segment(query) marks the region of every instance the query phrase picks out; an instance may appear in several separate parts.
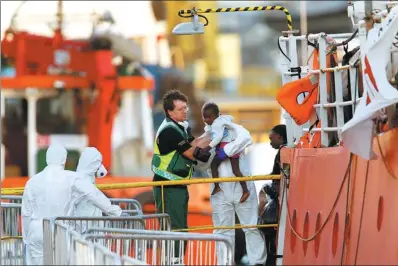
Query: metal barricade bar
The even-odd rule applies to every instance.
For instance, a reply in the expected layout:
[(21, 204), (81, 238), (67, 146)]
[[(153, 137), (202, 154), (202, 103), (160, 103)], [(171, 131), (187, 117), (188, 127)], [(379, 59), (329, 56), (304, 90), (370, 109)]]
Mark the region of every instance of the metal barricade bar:
[[(120, 256), (101, 245), (96, 243), (93, 244), (94, 252), (94, 264), (92, 265), (122, 265), (121, 259)], [(74, 243), (79, 242), (84, 243), (88, 243), (92, 244), (92, 242), (85, 240), (79, 239)], [(79, 265), (79, 263), (74, 263), (74, 265)]]
[(71, 228), (64, 224), (64, 225), (60, 224), (56, 224), (58, 225), (54, 227), (53, 236), (53, 241), (54, 245), (52, 250), (53, 250), (54, 265), (64, 265), (67, 261), (66, 265), (68, 265), (69, 259), (71, 259)]
[[(137, 200), (136, 199), (122, 198), (109, 198), (112, 204), (118, 204), (122, 209), (127, 210), (141, 210), (142, 212), (142, 207), (141, 203)], [(20, 195), (1, 195), (1, 200), (4, 200), (11, 201), (7, 203), (22, 203), (22, 196)]]
[(1, 205), (2, 219), (3, 219), (2, 224), (2, 235), (9, 236), (21, 236), (22, 234), (20, 226), (21, 208), (22, 204), (12, 203), (3, 203), (2, 201)]
[(125, 213), (131, 216), (138, 215), (143, 215), (143, 213), (139, 210), (123, 210), (123, 213)]
[(141, 206), (140, 202), (135, 199), (121, 198), (109, 198), (112, 204), (116, 204), (120, 206), (123, 210), (136, 210), (141, 212), (140, 214), (142, 214), (142, 204)]
[(23, 241), (21, 237), (9, 237), (5, 239), (1, 238), (1, 252), (0, 259), (1, 265), (24, 265), (23, 258), (24, 258), (23, 253)]
[[(117, 254), (98, 244), (83, 239), (81, 235), (66, 224), (59, 221), (54, 221), (54, 238), (44, 238), (44, 264), (47, 265), (121, 265), (121, 257)], [(48, 225), (51, 223), (51, 219), (46, 219)], [(45, 227), (45, 235), (47, 230), (51, 228)], [(51, 245), (52, 249), (48, 249)]]
[(53, 233), (54, 229), (53, 222), (52, 220), (48, 218), (44, 218), (43, 221), (43, 260), (45, 265), (54, 265), (53, 258), (54, 242)]
[(11, 201), (8, 203), (22, 203), (22, 196), (16, 195), (1, 195), (1, 200), (6, 200)]
[[(309, 41), (310, 40), (316, 40), (323, 36), (324, 33), (319, 33), (317, 34), (309, 34), (308, 36), (304, 35), (297, 36), (293, 36), (294, 39), (301, 41), (307, 41), (307, 37)], [(352, 36), (352, 33), (340, 33), (336, 34), (328, 34), (329, 37), (336, 39), (344, 38), (348, 38)], [(280, 41), (289, 41), (289, 37), (280, 37)]]
[[(84, 239), (95, 241), (100, 241), (112, 251), (121, 255), (125, 255), (145, 262), (151, 265), (171, 265), (172, 259), (176, 258), (187, 265), (232, 265), (233, 261), (233, 244), (229, 237), (220, 235), (171, 232), (143, 230), (133, 230), (106, 228), (90, 228)], [(216, 245), (223, 251), (218, 259), (216, 256), (215, 251)], [(175, 248), (179, 244), (179, 253), (175, 254)]]
[(161, 231), (161, 230), (170, 231), (171, 229), (171, 222), (170, 218), (168, 214), (150, 214), (148, 215), (141, 215), (121, 217), (110, 217), (106, 216), (100, 217), (57, 217), (53, 219), (56, 221), (62, 221), (66, 223), (79, 233), (85, 232), (88, 228), (97, 227), (107, 228), (136, 229), (143, 229)]
[(146, 262), (142, 261), (132, 258), (131, 258), (127, 256), (122, 256), (122, 261), (123, 265), (149, 265)]

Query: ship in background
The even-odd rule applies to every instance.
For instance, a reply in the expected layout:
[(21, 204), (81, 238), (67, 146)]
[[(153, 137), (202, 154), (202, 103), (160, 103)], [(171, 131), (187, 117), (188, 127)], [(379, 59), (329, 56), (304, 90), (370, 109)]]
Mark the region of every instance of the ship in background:
[[(349, 126), (344, 115), (346, 108), (339, 104), (345, 99), (338, 99), (338, 90), (343, 91), (343, 85), (335, 80), (339, 78), (344, 79), (341, 75), (343, 71), (337, 71), (333, 70), (335, 98), (331, 103), (336, 103), (333, 119), (329, 122), (327, 118), (325, 94), (328, 86), (326, 72), (320, 72), (320, 103), (317, 107), (322, 126), (312, 132), (321, 135), (322, 148), (292, 148), (308, 130), (311, 123), (298, 127), (286, 113), (283, 118), (288, 126), (289, 148), (282, 149), (282, 160), (284, 173), (282, 177), (282, 208), (278, 247), (278, 254), (283, 256), (282, 263), (286, 265), (296, 264), (301, 265), (305, 264), (326, 265), (335, 264), (354, 265), (371, 264), (375, 265), (388, 264), (398, 264), (398, 254), (395, 249), (398, 241), (394, 236), (397, 232), (396, 225), (398, 218), (393, 211), (398, 204), (395, 194), (397, 189), (398, 158), (396, 148), (398, 144), (398, 135), (397, 128), (393, 128), (392, 123), (388, 122), (389, 128), (383, 126), (375, 136), (365, 136), (369, 123), (365, 124), (363, 130), (354, 131), (360, 144), (351, 146), (349, 151), (346, 147), (351, 143), (348, 138), (345, 142), (343, 132), (347, 132), (364, 122), (374, 122), (375, 117), (382, 122), (389, 121), (377, 112), (378, 105), (366, 110), (366, 101), (363, 109), (356, 109), (353, 119), (359, 123)], [(353, 33), (338, 35), (328, 35), (333, 39), (325, 39), (323, 34), (295, 36), (291, 32), (289, 38), (283, 37), (279, 39), (284, 56), (281, 52), (284, 85), (302, 79), (314, 69), (299, 62), (299, 53), (296, 44), (300, 41), (318, 42), (320, 55), (319, 62), (321, 69), (329, 68), (324, 57), (327, 46), (334, 47), (326, 41), (339, 43), (355, 35), (354, 40), (348, 42), (348, 50), (361, 46), (361, 57), (363, 63), (369, 41), (364, 33), (364, 24), (360, 30), (358, 37)], [(354, 109), (355, 103), (366, 100), (359, 89), (364, 79), (368, 87), (362, 86), (362, 90), (371, 92), (370, 99), (377, 103), (390, 105), (397, 99), (391, 89), (396, 86), (394, 78), (397, 62), (394, 58), (389, 61), (387, 71), (383, 67), (377, 68), (380, 59), (369, 54), (368, 60), (374, 73), (375, 84), (368, 74), (360, 72), (357, 76), (354, 62), (350, 68), (351, 83), (351, 104), (347, 104), (348, 108)], [(386, 28), (397, 27), (396, 9), (393, 3), (375, 2), (371, 10), (375, 9), (372, 19), (381, 21), (373, 26), (385, 31), (373, 36), (375, 43), (390, 36), (391, 32), (385, 34)], [(354, 3), (349, 9), (355, 23), (364, 18), (360, 13), (369, 7), (363, 1)], [(361, 148), (368, 144), (367, 154), (371, 154), (371, 142), (377, 157), (372, 160), (365, 160), (360, 156), (365, 156)], [(197, 209), (197, 213), (190, 213), (191, 221), (203, 214), (204, 207), (209, 207), (207, 201), (207, 206), (202, 205)], [(377, 88), (377, 84), (385, 84), (384, 73), (391, 85)], [(391, 9), (390, 16), (377, 10)], [(397, 49), (392, 45), (391, 55), (396, 55)], [(339, 46), (337, 53), (343, 55), (343, 46)], [(301, 66), (301, 74), (297, 75), (297, 66)], [(312, 53), (310, 45), (307, 57)], [(383, 101), (383, 97), (391, 101)], [(366, 115), (358, 117), (359, 113)], [(330, 143), (334, 137), (335, 143)], [(116, 178), (108, 180), (115, 182)], [(339, 115), (343, 110), (343, 117)], [(397, 32), (395, 28), (394, 39)]]
[[(295, 122), (300, 120), (297, 113), (292, 112), (284, 115), (288, 131), (288, 147), (281, 149), (281, 162), (283, 167), (281, 179), (281, 215), (278, 245), (278, 254), (283, 256), (279, 264), (287, 265), (398, 265), (398, 237), (398, 216), (394, 210), (398, 208), (398, 114), (397, 110), (398, 96), (398, 7), (395, 2), (381, 1), (355, 1), (348, 6), (348, 15), (352, 20), (355, 32), (348, 34), (314, 34), (298, 36), (281, 37), (281, 55), (284, 59), (283, 80), (284, 85), (281, 90), (293, 84), (302, 84), (307, 75), (319, 75), (318, 85), (314, 108), (317, 114), (304, 124)], [(304, 42), (309, 44), (309, 55), (316, 46), (319, 52), (319, 72), (310, 64), (301, 66), (302, 76), (297, 76), (298, 56), (297, 43)], [(309, 101), (311, 92), (303, 90), (308, 97), (305, 101), (297, 99), (297, 112)], [(352, 51), (351, 59), (342, 66), (343, 57)], [(333, 57), (337, 60), (331, 66), (329, 58)], [(357, 47), (361, 48), (356, 52), (352, 52)]]

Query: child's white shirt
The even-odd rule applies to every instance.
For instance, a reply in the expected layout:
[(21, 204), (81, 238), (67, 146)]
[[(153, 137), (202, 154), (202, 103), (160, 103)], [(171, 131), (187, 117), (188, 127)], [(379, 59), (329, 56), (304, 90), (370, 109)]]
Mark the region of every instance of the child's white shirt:
[(211, 126), (209, 125), (206, 126), (205, 131), (211, 131), (211, 141), (209, 145), (212, 149), (216, 146), (221, 142), (231, 142), (236, 138), (237, 134), (237, 124), (233, 123), (233, 117), (229, 115), (220, 115), (220, 116), (216, 118)]

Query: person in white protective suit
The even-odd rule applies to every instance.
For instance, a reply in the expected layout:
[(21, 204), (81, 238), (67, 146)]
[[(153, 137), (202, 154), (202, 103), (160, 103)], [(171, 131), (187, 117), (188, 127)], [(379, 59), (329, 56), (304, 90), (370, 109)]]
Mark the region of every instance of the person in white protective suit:
[[(94, 184), (95, 184), (96, 177), (101, 178), (105, 177), (107, 173), (105, 168), (102, 163), (102, 154), (94, 147), (86, 147), (81, 154), (79, 160), (76, 172), (80, 177), (85, 179)], [(76, 203), (76, 207), (73, 216), (78, 217), (99, 217), (103, 216), (102, 210), (98, 208), (89, 200), (91, 199), (83, 198)], [(87, 228), (98, 227), (104, 227), (104, 221), (99, 221), (95, 222), (91, 221), (90, 222), (81, 224), (76, 224), (76, 230), (82, 233), (86, 232)]]
[(48, 149), (46, 155), (47, 166), (44, 170), (30, 178), (25, 187), (22, 202), (22, 227), (23, 241), (26, 248), (26, 265), (43, 265), (43, 218), (62, 216), (72, 216), (74, 212), (75, 204), (82, 199), (88, 199), (97, 207), (107, 214), (113, 216), (119, 216), (123, 213), (119, 206), (112, 205), (108, 198), (89, 181), (81, 177), (75, 172), (64, 170), (67, 156), (67, 152), (65, 148), (58, 144), (52, 144)]
[[(94, 185), (96, 177), (101, 178), (106, 176), (107, 172), (105, 168), (102, 163), (102, 154), (94, 147), (86, 147), (81, 154), (79, 160), (78, 165), (76, 171), (77, 174), (81, 175), (81, 177), (86, 179)], [(102, 216), (102, 211), (98, 208), (86, 198), (82, 198), (77, 204), (75, 209), (74, 216), (85, 217), (95, 217)]]
[[(246, 181), (250, 194), (246, 202), (240, 203), (240, 199), (242, 194), (242, 186), (237, 182), (220, 183), (221, 191), (215, 194), (210, 196), (210, 199), (213, 211), (212, 218), (214, 226), (235, 226), (235, 211), (242, 225), (257, 225), (258, 217), (258, 202), (256, 194), (256, 189), (253, 181)], [(245, 234), (247, 253), (250, 265), (264, 265), (266, 258), (265, 242), (260, 231), (256, 228), (248, 228), (243, 230)], [(241, 154), (239, 160), (241, 172), (246, 176), (250, 176), (250, 171), (245, 150), (247, 144), (251, 142), (251, 137), (247, 130), (238, 130), (236, 139), (224, 146), (224, 152), (228, 157), (239, 152)], [(219, 167), (219, 174), (220, 178), (225, 177), (234, 177), (231, 165), (229, 160), (224, 160)], [(214, 234), (221, 234), (229, 236), (234, 243), (235, 237), (235, 230), (214, 230)], [(218, 265), (223, 264), (224, 260), (222, 247), (219, 243), (216, 247), (216, 251), (218, 259)], [(205, 168), (210, 176), (211, 172), (209, 163), (205, 164), (198, 162), (198, 168)], [(209, 137), (209, 133), (207, 132), (201, 138)], [(214, 184), (211, 184), (211, 192), (214, 188)], [(210, 130), (206, 126), (205, 131)], [(214, 156), (214, 149), (212, 153)]]

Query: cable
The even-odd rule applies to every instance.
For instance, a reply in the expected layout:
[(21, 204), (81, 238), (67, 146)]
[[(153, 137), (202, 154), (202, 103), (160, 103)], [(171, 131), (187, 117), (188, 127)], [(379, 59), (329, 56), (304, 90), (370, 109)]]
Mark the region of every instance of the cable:
[(354, 94), (354, 100), (353, 104), (354, 110), (353, 116), (355, 114), (356, 108), (357, 102), (356, 104), (357, 98), (357, 94), (359, 95), (358, 81), (358, 77), (359, 67), (356, 68), (355, 84), (354, 91), (355, 91)]
[(346, 204), (345, 219), (344, 223), (343, 238), (342, 250), (341, 261), (340, 265), (343, 265), (344, 255), (345, 251), (347, 234), (346, 235), (347, 225), (349, 221), (348, 216), (349, 211), (348, 210), (349, 206), (350, 192), (351, 172), (350, 170), (348, 174), (347, 189)]
[(190, 14), (185, 16), (185, 15), (182, 14), (184, 13), (178, 12), (178, 16), (184, 18), (189, 18), (193, 17), (192, 13), (190, 13)]
[(338, 47), (336, 46), (341, 46), (346, 45), (352, 40), (353, 40), (358, 33), (359, 31), (357, 28), (355, 31), (349, 38), (344, 41), (340, 43), (331, 43), (327, 41), (326, 37), (327, 35), (324, 36), (327, 44), (333, 46)]
[(206, 22), (204, 25), (205, 26), (207, 26), (209, 24), (209, 20), (207, 19), (208, 18), (202, 15), (198, 14), (198, 16), (204, 18)]
[(384, 165), (387, 171), (392, 178), (397, 179), (398, 179), (398, 176), (395, 175), (393, 171), (389, 166), (387, 161), (386, 160), (385, 156), (383, 152), (379, 138), (379, 135), (377, 135), (376, 138), (378, 145), (380, 154)]
[[(302, 241), (307, 242), (314, 240), (323, 230), (326, 225), (330, 219), (335, 208), (336, 207), (346, 180), (349, 172), (350, 172), (353, 155), (351, 152), (349, 162), (339, 189), (337, 196), (329, 213), (326, 219), (320, 228), (314, 234), (314, 235), (308, 238), (305, 238), (302, 236), (293, 228), (292, 223), (291, 215), (289, 209), (289, 201), (288, 199), (286, 203), (287, 205), (287, 213), (289, 225), (290, 229), (296, 237)], [(284, 188), (285, 190), (285, 185)]]
[(205, 22), (204, 26), (208, 26), (209, 22), (209, 20), (204, 15), (196, 14), (195, 9), (194, 7), (192, 11), (190, 14), (191, 15), (183, 15), (183, 13), (179, 12), (178, 11), (178, 16), (184, 18), (190, 18), (194, 16), (195, 14), (199, 16), (197, 17), (201, 17), (204, 18), (206, 22)]
[(358, 264), (357, 263), (357, 260), (359, 248), (360, 240), (362, 225), (364, 209), (365, 202), (365, 198), (367, 189), (369, 165), (370, 161), (368, 159), (367, 163), (365, 180), (364, 189), (362, 199), (362, 203), (360, 221), (358, 235), (357, 243), (356, 247), (354, 265)]
[(317, 43), (313, 43), (309, 41), (308, 36), (309, 38), (309, 33), (307, 33), (305, 39), (306, 37), (307, 43), (307, 44), (311, 46), (315, 49), (318, 49), (319, 48), (319, 44)]
[(285, 54), (280, 45), (280, 40), (278, 37), (277, 45), (278, 43), (278, 47), (280, 51), (285, 57), (286, 58), (287, 58), (290, 63), (291, 61), (291, 59)]

